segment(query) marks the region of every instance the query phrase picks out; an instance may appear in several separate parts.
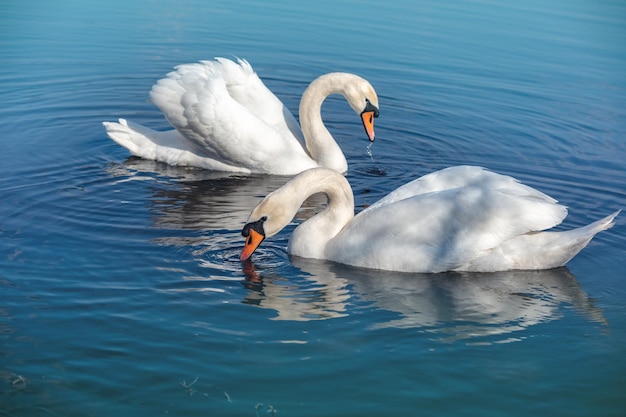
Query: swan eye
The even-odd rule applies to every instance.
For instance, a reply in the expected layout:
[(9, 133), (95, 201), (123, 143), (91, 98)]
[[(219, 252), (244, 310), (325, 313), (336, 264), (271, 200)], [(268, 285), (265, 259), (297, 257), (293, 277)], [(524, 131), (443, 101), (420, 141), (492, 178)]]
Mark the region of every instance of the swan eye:
[(377, 107), (372, 104), (371, 104), (370, 100), (366, 98), (365, 101), (365, 107), (362, 113), (366, 113), (371, 112), (374, 118), (377, 118), (379, 115), (379, 111)]
[(264, 228), (263, 227), (263, 223), (267, 220), (267, 216), (263, 216), (263, 217), (256, 221), (251, 223), (246, 224), (242, 230), (242, 235), (247, 238), (250, 234), (251, 229), (264, 236), (265, 236)]

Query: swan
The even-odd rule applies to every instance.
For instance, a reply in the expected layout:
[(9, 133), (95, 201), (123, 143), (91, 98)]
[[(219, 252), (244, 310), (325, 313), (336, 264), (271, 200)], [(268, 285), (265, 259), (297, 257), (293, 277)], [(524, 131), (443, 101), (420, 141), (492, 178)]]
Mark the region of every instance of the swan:
[(289, 224), (305, 199), (316, 193), (325, 193), (329, 202), (323, 210), (299, 225), (293, 232), (287, 247), (288, 254), (306, 258), (325, 259), (349, 265), (374, 269), (425, 273), (451, 271), (493, 272), (497, 271), (550, 269), (562, 266), (583, 249), (595, 234), (612, 226), (619, 211), (586, 226), (565, 231), (544, 231), (561, 223), (568, 210), (551, 197), (512, 178), (475, 166), (455, 166), (425, 175), (398, 188), (355, 216), (353, 191), (345, 177), (331, 170), (317, 167), (300, 173), (284, 185), (266, 196), (252, 211), (242, 232), (246, 240), (240, 259), (246, 261), (263, 240), (274, 235)]
[(325, 98), (332, 94), (342, 94), (354, 111), (359, 114), (369, 140), (374, 141), (374, 118), (379, 115), (377, 94), (369, 82), (354, 74), (338, 72), (323, 75), (314, 80), (303, 93), (299, 109), (301, 129), (292, 114), (274, 94), (267, 88), (247, 61), (239, 58), (236, 62), (222, 57), (213, 60), (180, 65), (153, 86), (150, 93), (151, 100), (158, 106), (175, 130), (157, 131), (121, 118), (118, 122), (103, 122), (108, 136), (136, 156), (180, 166), (191, 166), (218, 171), (286, 175), (294, 175), (312, 167), (326, 167), (345, 174), (348, 167), (346, 158), (321, 119), (321, 106)]

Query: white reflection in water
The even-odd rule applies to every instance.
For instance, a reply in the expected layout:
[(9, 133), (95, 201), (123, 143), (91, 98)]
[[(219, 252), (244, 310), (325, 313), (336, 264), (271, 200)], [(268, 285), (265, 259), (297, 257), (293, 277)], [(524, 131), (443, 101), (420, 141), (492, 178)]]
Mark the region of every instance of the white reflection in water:
[(563, 308), (573, 307), (589, 320), (606, 325), (606, 321), (600, 308), (596, 307), (567, 267), (541, 271), (514, 271), (491, 273), (410, 274), (353, 268), (328, 262), (293, 257), (292, 263), (308, 275), (306, 279), (311, 282), (304, 285), (307, 289), (314, 288), (315, 297), (293, 296), (304, 290), (294, 285), (286, 286), (275, 276), (266, 277), (254, 272), (254, 265), (248, 264), (244, 269), (248, 282), (254, 281), (246, 300), (255, 299), (258, 306), (276, 310), (278, 319), (303, 320), (315, 318), (329, 318), (349, 314), (348, 305), (357, 301), (369, 303), (379, 309), (396, 313), (396, 319), (370, 324), (371, 329), (390, 327), (401, 328), (421, 328), (434, 334), (441, 340), (448, 341), (498, 335), (502, 336), (563, 317)]
[(347, 306), (351, 296), (347, 286), (347, 280), (331, 275), (320, 275), (307, 277), (307, 282), (299, 286), (288, 278), (284, 278), (277, 275), (257, 275), (254, 264), (250, 261), (242, 262), (245, 278), (244, 285), (249, 291), (244, 299), (245, 303), (273, 310), (277, 313), (275, 320), (307, 321), (343, 317), (348, 315)]
[(217, 172), (192, 168), (170, 166), (162, 163), (131, 157), (121, 165), (113, 167), (110, 172), (118, 177), (124, 178), (120, 181), (154, 179), (157, 183), (162, 181), (161, 187), (155, 186), (152, 191), (152, 211), (155, 225), (166, 229), (181, 230), (220, 230), (241, 228), (245, 222), (251, 209), (260, 201), (263, 196), (284, 184), (289, 178), (278, 176), (242, 176), (237, 174)]

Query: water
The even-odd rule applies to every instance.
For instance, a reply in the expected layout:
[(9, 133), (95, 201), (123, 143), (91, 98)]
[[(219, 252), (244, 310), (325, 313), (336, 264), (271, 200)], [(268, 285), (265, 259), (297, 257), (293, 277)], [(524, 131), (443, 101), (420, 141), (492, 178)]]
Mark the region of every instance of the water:
[[(250, 210), (260, 198), (286, 181), (284, 177), (228, 176), (137, 160), (106, 137), (101, 122), (122, 117), (163, 130), (168, 124), (147, 98), (151, 85), (177, 64), (220, 56), (245, 58), (293, 112), (307, 83), (324, 72), (340, 70), (358, 73), (372, 82), (380, 96), (381, 113), (370, 158), (359, 121), (340, 97), (327, 100), (322, 115), (347, 155), (358, 210), (414, 177), (451, 165), (474, 164), (515, 176), (571, 207), (564, 228), (580, 226), (626, 206), (626, 8), (622, 1), (439, 2), (421, 1), (271, 2), (31, 1), (8, 1), (0, 4), (0, 148), (3, 159), (0, 172), (0, 416), (122, 416), (161, 415), (278, 416), (535, 415), (558, 416), (621, 415), (625, 412), (626, 355), (626, 241), (624, 213), (565, 268), (536, 272), (416, 275), (360, 270), (317, 261), (289, 259), (284, 249), (293, 226), (263, 244), (250, 265), (237, 260), (244, 241), (239, 232)], [(299, 216), (306, 219), (322, 202), (312, 199)]]

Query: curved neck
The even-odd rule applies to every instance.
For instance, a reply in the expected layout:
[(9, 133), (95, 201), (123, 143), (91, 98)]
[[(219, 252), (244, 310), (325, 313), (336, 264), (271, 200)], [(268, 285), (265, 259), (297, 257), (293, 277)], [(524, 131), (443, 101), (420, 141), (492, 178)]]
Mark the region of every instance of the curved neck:
[(352, 81), (353, 75), (345, 73), (331, 73), (319, 77), (312, 82), (305, 91), (302, 96), (299, 109), (300, 122), (307, 149), (311, 157), (321, 166), (343, 173), (347, 171), (347, 161), (342, 151), (324, 124), (321, 117), (321, 107), (325, 98), (332, 94), (340, 94), (345, 96), (346, 86)]
[(327, 206), (321, 211), (298, 226), (294, 231), (289, 241), (288, 252), (293, 255), (310, 258), (324, 258), (324, 251), (328, 242), (338, 234), (346, 224), (350, 222), (354, 216), (354, 197), (349, 183), (346, 178), (334, 171), (322, 168), (317, 168), (303, 172), (292, 180), (293, 186), (290, 191), (294, 202), (299, 208), (306, 199), (315, 194), (322, 193), (326, 195), (328, 200)]

